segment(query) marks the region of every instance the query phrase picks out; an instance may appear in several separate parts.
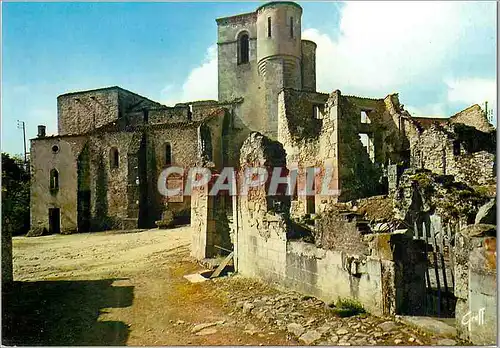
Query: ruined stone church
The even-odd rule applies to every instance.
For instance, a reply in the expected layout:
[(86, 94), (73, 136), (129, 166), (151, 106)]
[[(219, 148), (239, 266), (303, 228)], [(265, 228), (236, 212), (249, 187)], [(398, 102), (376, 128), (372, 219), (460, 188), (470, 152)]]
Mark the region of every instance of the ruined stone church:
[[(186, 196), (164, 197), (158, 192), (157, 183), (160, 172), (168, 166), (179, 166), (188, 169), (194, 166), (206, 166), (216, 171), (228, 166), (240, 166), (240, 148), (251, 133), (256, 132), (281, 143), (286, 154), (286, 166), (291, 171), (296, 170), (301, 184), (307, 168), (331, 166), (334, 170), (334, 187), (340, 193), (334, 197), (308, 196), (293, 196), (291, 204), (291, 214), (297, 216), (320, 213), (333, 203), (387, 193), (396, 186), (401, 170), (408, 167), (425, 168), (441, 174), (452, 174), (472, 185), (488, 183), (495, 178), (494, 166), (495, 150), (491, 142), (492, 127), (479, 106), (474, 105), (449, 118), (432, 118), (414, 117), (404, 110), (396, 93), (378, 98), (343, 95), (339, 89), (327, 94), (316, 91), (316, 43), (301, 38), (302, 9), (297, 3), (284, 1), (264, 4), (252, 12), (217, 19), (218, 35), (218, 100), (195, 101), (166, 106), (117, 86), (62, 94), (57, 99), (58, 135), (47, 136), (43, 125), (39, 125), (37, 138), (31, 140), (31, 159), (33, 178), (31, 189), (31, 227), (34, 233), (69, 233), (108, 229), (128, 229), (153, 227), (167, 209), (180, 218), (191, 215), (191, 198)], [(169, 177), (167, 184), (173, 187), (185, 185), (182, 178)], [(232, 208), (231, 202), (226, 202), (229, 212)]]

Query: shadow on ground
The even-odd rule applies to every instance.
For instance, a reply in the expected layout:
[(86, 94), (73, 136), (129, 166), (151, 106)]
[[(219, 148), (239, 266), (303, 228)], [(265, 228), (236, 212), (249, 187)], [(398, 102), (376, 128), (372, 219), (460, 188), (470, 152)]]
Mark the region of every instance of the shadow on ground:
[(78, 345), (125, 345), (129, 335), (129, 328), (126, 323), (118, 321), (98, 321), (99, 315), (104, 312), (103, 308), (118, 308), (131, 306), (133, 301), (133, 286), (112, 286), (113, 282), (119, 279), (107, 279), (103, 280), (59, 281), (14, 282), (8, 289), (2, 289), (2, 345), (55, 345), (59, 346)]

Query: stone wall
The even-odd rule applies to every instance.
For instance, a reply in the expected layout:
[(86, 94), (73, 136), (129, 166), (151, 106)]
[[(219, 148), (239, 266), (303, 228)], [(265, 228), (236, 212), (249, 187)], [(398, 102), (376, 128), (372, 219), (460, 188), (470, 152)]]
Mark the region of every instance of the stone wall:
[(489, 132), (494, 131), (494, 127), (489, 123), (487, 118), (484, 112), (479, 105), (475, 104), (471, 106), (450, 117), (449, 121), (452, 123), (461, 123), (470, 126), (474, 127), (480, 131), (485, 132)]
[(447, 175), (454, 175), (458, 181), (462, 181), (470, 185), (482, 185), (492, 183), (496, 178), (495, 169), (496, 156), (494, 146), (495, 144), (494, 133), (485, 133), (459, 125), (444, 126), (434, 123), (428, 128), (422, 131), (419, 136), (411, 140), (411, 166), (415, 168), (423, 168), (428, 169), (438, 174)]
[[(91, 225), (92, 230), (121, 229), (123, 219), (128, 217), (127, 201), (128, 195), (128, 155), (131, 147), (134, 147), (134, 132), (117, 132), (102, 132), (91, 136), (89, 144), (90, 160), (90, 173), (92, 173), (90, 179), (91, 195)], [(112, 149), (118, 150), (118, 166), (114, 166), (113, 161)]]
[(161, 106), (159, 104), (139, 95), (123, 89), (119, 87), (109, 87), (100, 89), (63, 94), (57, 97), (58, 119), (58, 134), (60, 135), (85, 133), (101, 127), (114, 121), (123, 118), (125, 114), (132, 110)]
[(460, 338), (471, 341), (474, 345), (494, 345), (497, 340), (497, 303), (496, 238), (496, 226), (490, 225), (469, 225), (458, 233), (454, 250), (455, 254), (455, 294), (457, 298), (456, 309), (456, 327)]
[[(354, 242), (332, 250), (327, 250), (303, 241), (289, 239), (294, 235), (288, 214), (286, 200), (279, 207), (273, 204), (273, 197), (268, 197), (264, 186), (251, 190), (248, 195), (240, 195), (237, 201), (234, 220), (236, 224), (235, 249), (237, 271), (245, 275), (255, 277), (284, 286), (308, 294), (316, 296), (327, 302), (335, 301), (340, 297), (354, 298), (359, 301), (371, 312), (378, 314), (393, 314), (407, 311), (418, 310), (417, 304), (422, 301), (425, 291), (425, 261), (421, 247), (416, 246), (404, 235), (378, 234), (365, 239), (358, 234), (337, 230), (334, 224), (328, 227), (339, 233), (339, 239), (350, 239)], [(281, 145), (267, 140), (261, 135), (253, 133), (244, 144), (241, 151), (241, 174), (248, 167), (259, 166), (263, 167), (282, 166), (285, 155)], [(243, 179), (240, 175), (238, 187), (241, 187)]]

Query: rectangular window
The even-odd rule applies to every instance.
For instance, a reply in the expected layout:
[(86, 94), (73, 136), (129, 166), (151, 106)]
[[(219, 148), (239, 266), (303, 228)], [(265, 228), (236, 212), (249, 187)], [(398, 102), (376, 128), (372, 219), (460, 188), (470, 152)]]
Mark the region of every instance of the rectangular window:
[(316, 119), (321, 119), (323, 118), (322, 116), (324, 115), (322, 115), (320, 107), (318, 105), (314, 105), (313, 108), (313, 118)]
[(171, 145), (168, 141), (165, 145), (165, 165), (169, 166), (170, 165), (172, 164), (172, 152)]
[(294, 36), (294, 26), (293, 17), (290, 17), (290, 37), (293, 38)]
[(268, 17), (268, 37), (271, 37), (271, 17)]
[(372, 123), (371, 122), (368, 116), (366, 111), (361, 111), (361, 123), (368, 124)]

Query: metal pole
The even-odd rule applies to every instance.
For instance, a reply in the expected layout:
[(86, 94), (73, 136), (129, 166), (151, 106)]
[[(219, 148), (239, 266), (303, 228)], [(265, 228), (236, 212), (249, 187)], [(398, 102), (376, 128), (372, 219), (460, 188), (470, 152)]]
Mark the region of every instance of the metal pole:
[(24, 152), (24, 156), (25, 168), (26, 170), (27, 162), (27, 157), (26, 140), (25, 123), (24, 121), (22, 122), (23, 126), (23, 138)]
[(23, 138), (24, 156), (24, 166), (26, 170), (27, 168), (27, 158), (26, 141), (25, 123), (26, 122), (19, 120), (17, 120), (18, 124), (18, 128), (21, 128), (21, 124), (22, 126), (23, 134)]

